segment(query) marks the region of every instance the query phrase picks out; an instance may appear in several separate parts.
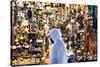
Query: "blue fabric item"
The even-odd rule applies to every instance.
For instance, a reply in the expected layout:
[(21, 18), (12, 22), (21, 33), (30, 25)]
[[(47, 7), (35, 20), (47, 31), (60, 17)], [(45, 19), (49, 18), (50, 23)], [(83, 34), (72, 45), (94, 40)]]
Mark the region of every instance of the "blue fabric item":
[(28, 17), (28, 18), (32, 18), (32, 12), (30, 8), (27, 13)]
[(50, 38), (54, 41), (54, 45), (50, 53), (49, 59), (50, 57), (49, 61), (49, 64), (66, 64), (67, 62), (67, 51), (66, 46), (62, 38), (62, 35), (60, 29), (57, 29), (55, 28), (49, 31)]
[(68, 61), (69, 59), (69, 63), (71, 63), (75, 62), (75, 55), (70, 55)]

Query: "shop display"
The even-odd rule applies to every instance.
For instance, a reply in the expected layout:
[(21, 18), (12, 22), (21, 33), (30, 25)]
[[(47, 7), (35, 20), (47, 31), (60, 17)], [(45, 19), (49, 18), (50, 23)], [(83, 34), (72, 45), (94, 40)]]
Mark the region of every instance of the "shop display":
[(63, 64), (80, 62), (97, 61), (97, 45), (98, 47), (97, 40), (97, 18), (98, 20), (97, 13), (97, 6), (95, 5), (74, 4), (58, 3), (44, 2), (26, 1), (22, 1), (12, 0), (10, 4), (11, 8), (11, 42), (10, 46), (11, 52), (11, 65), (13, 66), (32, 65), (52, 64)]

